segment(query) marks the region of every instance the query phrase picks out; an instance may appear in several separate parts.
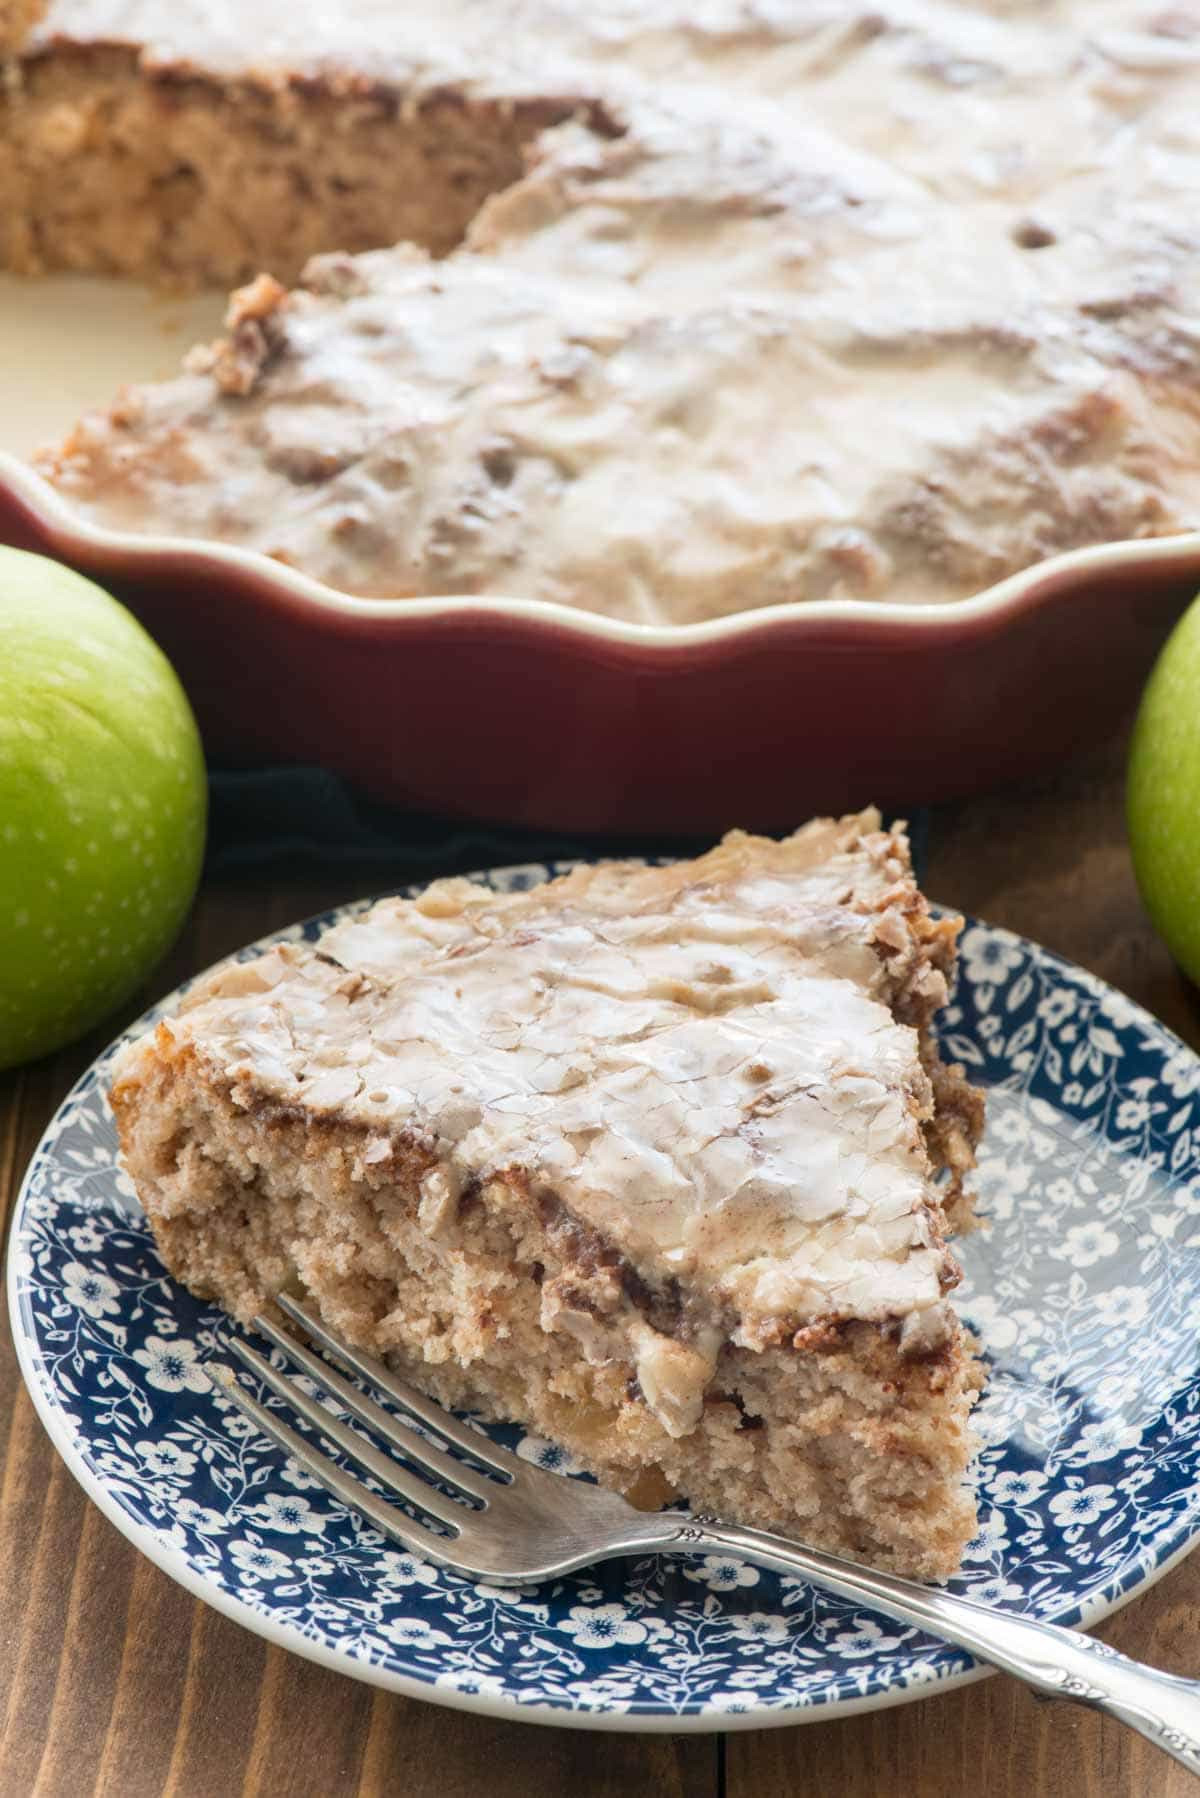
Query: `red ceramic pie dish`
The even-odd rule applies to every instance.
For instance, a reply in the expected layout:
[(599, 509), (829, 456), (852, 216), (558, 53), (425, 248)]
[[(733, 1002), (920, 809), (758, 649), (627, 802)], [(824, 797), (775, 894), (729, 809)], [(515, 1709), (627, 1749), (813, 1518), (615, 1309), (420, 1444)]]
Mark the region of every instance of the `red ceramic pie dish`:
[(1200, 533), (1100, 546), (1053, 558), (967, 601), (923, 607), (840, 601), (773, 607), (698, 625), (653, 630), (537, 601), (488, 597), (390, 601), (346, 597), (272, 560), (223, 545), (109, 532), (80, 519), (31, 468), (0, 455), (0, 541), (56, 557), (104, 584), (133, 609), (171, 657), (194, 703), (210, 755), (245, 762), (321, 762), (371, 793), (414, 807), (528, 826), (629, 833), (718, 833), (733, 824), (778, 832), (815, 813), (875, 802), (901, 808), (967, 794), (1031, 772), (1110, 729), (1128, 710), (1171, 623), (1200, 585)]

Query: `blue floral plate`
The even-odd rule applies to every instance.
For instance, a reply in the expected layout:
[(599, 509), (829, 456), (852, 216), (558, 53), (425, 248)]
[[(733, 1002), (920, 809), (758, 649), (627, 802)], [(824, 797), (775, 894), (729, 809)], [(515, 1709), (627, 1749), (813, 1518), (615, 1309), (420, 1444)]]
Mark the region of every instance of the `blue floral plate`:
[[(174, 1579), (263, 1636), (337, 1669), (417, 1697), (531, 1720), (630, 1729), (698, 1730), (794, 1722), (896, 1703), (981, 1676), (962, 1652), (788, 1580), (722, 1558), (614, 1563), (535, 1590), (473, 1584), (392, 1549), (291, 1465), (210, 1388), (202, 1364), (226, 1356), (232, 1324), (165, 1276), (130, 1185), (116, 1166), (114, 1132), (105, 1101), (110, 1050), (69, 1094), (34, 1156), (18, 1202), (9, 1261), (11, 1311), (23, 1373), (43, 1421), (74, 1474), (113, 1523)], [(964, 934), (957, 996), (942, 1020), (945, 1046), (990, 1093), (979, 1183), (992, 1226), (965, 1242), (961, 1309), (983, 1341), (992, 1375), (978, 1414), (982, 1524), (955, 1589), (1049, 1619), (1094, 1622), (1165, 1571), (1192, 1543), (1200, 1501), (1200, 1060), (1141, 1009), (1050, 953), (1001, 930), (974, 923)], [(525, 1456), (572, 1471), (553, 1447), (502, 1428), (494, 1433)], [(487, 876), (499, 888), (530, 885), (554, 871), (537, 865)], [(326, 918), (281, 934), (314, 937)]]

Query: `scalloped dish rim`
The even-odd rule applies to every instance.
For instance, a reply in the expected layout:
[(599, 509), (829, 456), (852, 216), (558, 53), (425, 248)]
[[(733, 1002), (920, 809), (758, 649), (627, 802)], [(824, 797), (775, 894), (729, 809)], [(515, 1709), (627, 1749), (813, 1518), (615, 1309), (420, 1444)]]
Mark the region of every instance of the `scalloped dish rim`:
[(386, 599), (347, 594), (262, 553), (208, 539), (153, 535), (108, 529), (84, 518), (33, 468), (14, 454), (0, 450), (0, 501), (14, 499), (57, 546), (120, 556), (136, 567), (162, 560), (184, 560), (253, 579), (303, 608), (389, 623), (442, 621), (468, 609), (550, 626), (579, 638), (659, 652), (724, 642), (787, 625), (856, 621), (865, 625), (900, 623), (925, 630), (988, 619), (1007, 612), (1016, 613), (1050, 596), (1066, 582), (1075, 584), (1116, 571), (1194, 563), (1200, 582), (1200, 529), (1147, 538), (1123, 539), (1075, 549), (1037, 562), (966, 599), (921, 604), (849, 599), (798, 601), (736, 612), (721, 618), (681, 625), (646, 625), (544, 600), (485, 594)]

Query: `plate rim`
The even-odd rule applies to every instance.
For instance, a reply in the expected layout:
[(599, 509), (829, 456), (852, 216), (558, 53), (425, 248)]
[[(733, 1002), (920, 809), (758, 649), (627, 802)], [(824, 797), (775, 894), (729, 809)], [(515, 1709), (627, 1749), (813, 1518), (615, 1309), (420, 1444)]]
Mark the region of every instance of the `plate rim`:
[[(10, 1330), (24, 1387), (53, 1447), (87, 1497), (134, 1548), (189, 1594), (269, 1643), (359, 1682), (438, 1706), (503, 1721), (634, 1734), (719, 1734), (833, 1721), (941, 1695), (993, 1676), (997, 1669), (981, 1663), (932, 1679), (877, 1692), (801, 1705), (761, 1704), (742, 1711), (566, 1708), (547, 1702), (444, 1686), (341, 1652), (309, 1637), (298, 1626), (281, 1622), (193, 1570), (186, 1557), (121, 1506), (85, 1461), (74, 1432), (39, 1383), (36, 1341), (26, 1328), (15, 1255), (33, 1176), (64, 1111), (88, 1077), (123, 1043), (144, 1031), (157, 1014), (230, 958), (228, 954), (186, 978), (143, 1011), (90, 1060), (55, 1108), (30, 1156), (15, 1197), (6, 1243), (5, 1285)], [(1111, 994), (1161, 1036), (1193, 1056), (1198, 1053), (1145, 1006), (1059, 952), (1002, 925), (965, 916), (967, 926), (982, 923), (991, 931), (1027, 946), (1097, 994)], [(1200, 1543), (1200, 1509), (1192, 1511), (1186, 1535), (1155, 1566), (1112, 1598), (1085, 1602), (1073, 1627), (1088, 1632), (1164, 1579)], [(231, 956), (262, 949), (316, 921), (365, 908), (394, 894), (383, 892), (311, 913), (233, 950)], [(547, 868), (564, 873), (578, 861), (553, 859), (471, 871), (461, 877), (488, 884), (498, 877)], [(394, 893), (423, 890), (428, 880), (400, 885)], [(642, 862), (668, 859), (638, 856), (625, 859)]]

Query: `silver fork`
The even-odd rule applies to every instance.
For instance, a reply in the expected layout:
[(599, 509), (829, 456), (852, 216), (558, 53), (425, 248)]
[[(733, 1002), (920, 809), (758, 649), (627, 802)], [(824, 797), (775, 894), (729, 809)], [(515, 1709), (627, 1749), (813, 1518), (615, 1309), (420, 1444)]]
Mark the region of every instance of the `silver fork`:
[(1002, 1611), (802, 1546), (780, 1536), (702, 1516), (638, 1512), (616, 1495), (528, 1464), (464, 1424), (330, 1331), (311, 1308), (282, 1294), (277, 1305), (300, 1330), (362, 1380), (388, 1396), (403, 1414), (395, 1416), (268, 1317), (255, 1318), (255, 1327), (328, 1396), (394, 1452), (387, 1455), (241, 1340), (229, 1345), (247, 1369), (379, 1485), (418, 1509), (428, 1521), (414, 1519), (342, 1469), (252, 1397), (228, 1366), (208, 1366), (215, 1384), (272, 1440), (331, 1493), (413, 1554), (467, 1576), (517, 1584), (549, 1580), (598, 1561), (648, 1552), (685, 1555), (716, 1551), (774, 1569), (951, 1642), (1049, 1696), (1070, 1698), (1116, 1716), (1200, 1775), (1200, 1685), (1139, 1664), (1077, 1631)]

